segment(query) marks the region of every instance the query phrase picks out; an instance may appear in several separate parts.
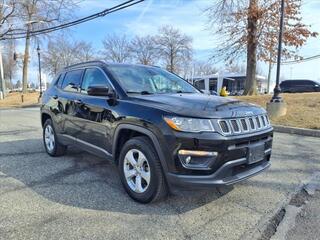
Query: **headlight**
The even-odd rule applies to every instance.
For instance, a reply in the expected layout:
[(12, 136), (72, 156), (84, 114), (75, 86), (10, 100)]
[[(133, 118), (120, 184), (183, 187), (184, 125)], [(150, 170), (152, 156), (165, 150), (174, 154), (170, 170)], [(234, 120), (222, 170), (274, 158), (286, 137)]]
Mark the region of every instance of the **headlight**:
[(191, 132), (199, 132), (208, 131), (213, 132), (214, 128), (210, 120), (208, 119), (189, 118), (175, 117), (164, 117), (164, 119), (169, 126), (173, 129), (178, 131)]

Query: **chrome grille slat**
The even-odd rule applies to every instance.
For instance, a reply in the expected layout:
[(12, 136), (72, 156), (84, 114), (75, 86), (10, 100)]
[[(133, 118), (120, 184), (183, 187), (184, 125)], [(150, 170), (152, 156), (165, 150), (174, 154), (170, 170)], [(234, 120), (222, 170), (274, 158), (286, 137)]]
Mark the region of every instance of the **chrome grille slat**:
[(255, 120), (257, 125), (256, 125), (259, 130), (261, 127), (260, 119), (258, 115), (256, 118), (255, 116)]
[(243, 132), (244, 131), (245, 132), (249, 131), (249, 125), (247, 119), (244, 118), (240, 119), (240, 120)]
[(222, 133), (223, 134), (227, 135), (234, 134), (241, 134), (253, 132), (262, 130), (271, 126), (267, 115), (266, 114), (262, 114), (262, 115), (251, 116), (239, 118), (225, 119), (221, 119), (217, 121), (218, 125), (219, 126)]
[(262, 124), (263, 127), (267, 126), (266, 125), (265, 120), (263, 115), (260, 116), (260, 117)]
[(230, 129), (228, 125), (227, 120), (220, 120), (218, 123), (223, 133), (230, 133)]
[(250, 117), (249, 119), (251, 130), (255, 130), (256, 129), (255, 125), (256, 126), (253, 120), (254, 119)]
[(233, 132), (237, 133), (241, 132), (240, 127), (237, 120), (235, 119), (231, 119), (233, 120), (230, 120), (233, 131)]

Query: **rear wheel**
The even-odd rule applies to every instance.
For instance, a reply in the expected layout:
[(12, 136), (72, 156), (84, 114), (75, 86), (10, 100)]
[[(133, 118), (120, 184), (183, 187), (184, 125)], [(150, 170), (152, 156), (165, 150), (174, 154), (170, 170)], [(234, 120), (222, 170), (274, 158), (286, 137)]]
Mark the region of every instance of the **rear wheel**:
[(159, 158), (153, 146), (153, 145), (147, 137), (135, 137), (126, 142), (121, 151), (119, 159), (119, 166), (118, 166), (122, 183), (127, 193), (135, 200), (142, 203), (148, 203), (152, 201), (158, 201), (167, 195), (167, 188)]
[(43, 127), (43, 140), (46, 151), (50, 156), (59, 156), (64, 155), (67, 149), (67, 147), (63, 145), (58, 141), (51, 119), (47, 119)]

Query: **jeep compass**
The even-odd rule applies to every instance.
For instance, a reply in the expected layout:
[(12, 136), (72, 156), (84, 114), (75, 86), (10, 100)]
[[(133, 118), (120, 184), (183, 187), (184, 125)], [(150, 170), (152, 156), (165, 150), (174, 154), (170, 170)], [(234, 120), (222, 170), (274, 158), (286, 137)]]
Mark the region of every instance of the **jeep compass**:
[(127, 64), (110, 64), (100, 61), (92, 61), (67, 67), (60, 72), (42, 97), (41, 116), (44, 146), (49, 156), (60, 156), (66, 152), (68, 145), (74, 145), (93, 154), (112, 161), (117, 165), (121, 181), (127, 193), (136, 201), (146, 203), (164, 198), (169, 190), (176, 187), (189, 188), (207, 188), (233, 184), (258, 174), (270, 166), (273, 131), (264, 108), (232, 99), (203, 94), (182, 78), (158, 67)]

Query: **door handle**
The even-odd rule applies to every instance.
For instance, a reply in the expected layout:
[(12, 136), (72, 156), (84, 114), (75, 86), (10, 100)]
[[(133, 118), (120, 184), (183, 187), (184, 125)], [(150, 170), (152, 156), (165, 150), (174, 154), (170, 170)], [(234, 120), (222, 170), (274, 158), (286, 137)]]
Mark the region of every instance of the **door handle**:
[(56, 100), (57, 98), (58, 100), (58, 96), (56, 95), (55, 94), (52, 98)]
[(73, 101), (77, 104), (82, 104), (82, 101), (79, 99), (77, 99)]

